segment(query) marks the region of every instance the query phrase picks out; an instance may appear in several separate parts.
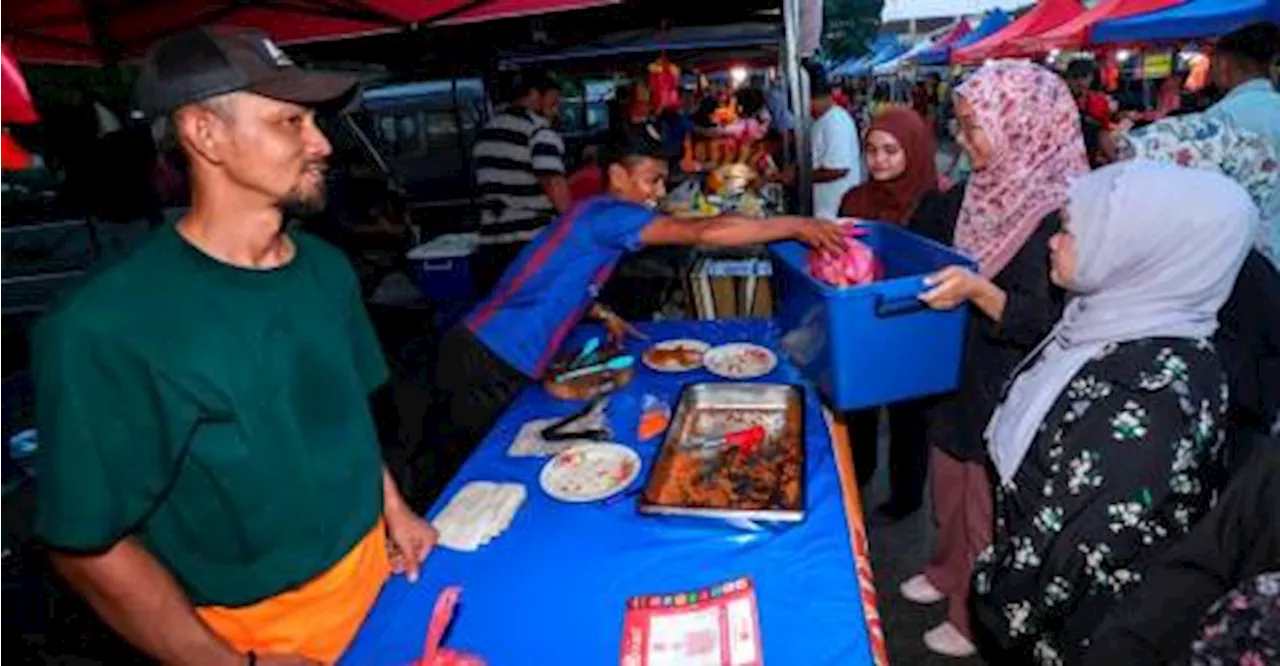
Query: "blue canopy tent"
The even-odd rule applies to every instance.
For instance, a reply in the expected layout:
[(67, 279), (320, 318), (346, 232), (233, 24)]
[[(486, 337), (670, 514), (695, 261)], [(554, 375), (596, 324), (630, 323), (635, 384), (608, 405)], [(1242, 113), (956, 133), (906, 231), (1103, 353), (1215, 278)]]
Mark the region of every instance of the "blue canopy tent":
[(897, 43), (896, 37), (889, 35), (880, 35), (869, 47), (869, 52), (863, 55), (850, 58), (828, 69), (828, 76), (851, 76), (853, 71), (857, 71), (876, 58), (881, 52)]
[(905, 51), (906, 47), (897, 42), (896, 39), (891, 38), (887, 41), (876, 41), (880, 46), (868, 55), (845, 62), (830, 71), (829, 76), (858, 76), (867, 74), (874, 65), (887, 61), (899, 55)]
[(896, 44), (891, 47), (877, 54), (875, 58), (859, 66), (853, 75), (858, 76), (871, 74), (875, 67), (895, 59), (903, 54), (909, 49), (906, 45)]
[(1007, 13), (999, 9), (994, 9), (986, 14), (976, 28), (966, 36), (949, 45), (941, 45), (927, 50), (916, 55), (914, 59), (919, 65), (948, 65), (951, 50), (961, 48), (980, 41), (1006, 27), (1013, 20)]
[(1280, 0), (1191, 0), (1186, 3), (1155, 12), (1100, 22), (1093, 27), (1091, 35), (1093, 41), (1101, 43), (1131, 42), (1203, 38), (1222, 35), (1249, 23), (1260, 21), (1280, 22)]

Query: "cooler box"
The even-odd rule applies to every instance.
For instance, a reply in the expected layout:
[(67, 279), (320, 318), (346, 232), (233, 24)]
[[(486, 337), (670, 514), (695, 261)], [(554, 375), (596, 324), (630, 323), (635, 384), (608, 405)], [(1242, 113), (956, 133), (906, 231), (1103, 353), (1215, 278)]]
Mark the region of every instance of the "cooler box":
[(474, 293), (470, 267), (471, 258), (478, 246), (479, 234), (448, 234), (436, 238), (409, 251), (407, 255), (413, 269), (414, 279), (423, 296), (429, 301), (459, 301), (470, 302)]
[(775, 319), (780, 328), (781, 348), (809, 381), (818, 387), (836, 409), (849, 410), (888, 404), (953, 390), (958, 386), (968, 321), (967, 306), (948, 311), (933, 311), (916, 298), (925, 288), (923, 277), (948, 265), (962, 265), (976, 270), (976, 263), (951, 249), (888, 223), (863, 222), (868, 234), (859, 240), (869, 245), (883, 264), (886, 276), (880, 281), (856, 287), (836, 288), (811, 277), (807, 268), (810, 248), (794, 241), (775, 243), (769, 247), (774, 259)]

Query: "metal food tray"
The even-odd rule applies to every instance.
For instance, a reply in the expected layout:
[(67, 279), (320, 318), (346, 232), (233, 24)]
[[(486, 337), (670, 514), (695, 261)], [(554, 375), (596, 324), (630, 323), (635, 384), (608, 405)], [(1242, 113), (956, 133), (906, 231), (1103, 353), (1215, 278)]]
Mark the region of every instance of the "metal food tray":
[[(682, 391), (669, 429), (655, 461), (651, 466), (638, 506), (641, 514), (714, 518), (737, 522), (798, 522), (804, 520), (806, 499), (804, 397), (803, 388), (787, 384), (736, 383), (705, 383), (686, 385)], [(652, 500), (659, 489), (659, 474), (671, 467), (668, 459), (675, 455), (698, 456), (712, 466), (723, 453), (723, 449), (701, 452), (690, 451), (687, 446), (691, 440), (757, 424), (764, 425), (768, 434), (763, 450), (767, 452), (781, 445), (780, 432), (797, 432), (796, 472), (799, 488), (794, 502), (787, 504), (780, 488), (774, 488), (775, 507), (769, 508), (741, 508), (665, 503)], [(732, 413), (750, 412), (739, 421), (725, 423)]]

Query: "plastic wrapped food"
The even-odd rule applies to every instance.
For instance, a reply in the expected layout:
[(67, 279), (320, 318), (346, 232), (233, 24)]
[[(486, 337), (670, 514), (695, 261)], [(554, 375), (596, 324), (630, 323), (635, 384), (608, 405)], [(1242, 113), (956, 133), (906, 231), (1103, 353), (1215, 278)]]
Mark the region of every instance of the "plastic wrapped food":
[(809, 269), (812, 276), (821, 281), (833, 286), (844, 287), (866, 284), (882, 278), (884, 273), (883, 265), (869, 246), (856, 238), (859, 233), (855, 225), (848, 225), (847, 251), (838, 254), (816, 251), (811, 252), (809, 260)]

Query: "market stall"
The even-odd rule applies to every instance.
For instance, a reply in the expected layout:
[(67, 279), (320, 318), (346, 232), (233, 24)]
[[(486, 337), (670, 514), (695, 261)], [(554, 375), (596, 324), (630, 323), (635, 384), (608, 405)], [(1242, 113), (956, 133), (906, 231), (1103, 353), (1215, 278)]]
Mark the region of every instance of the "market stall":
[[(553, 499), (541, 489), (539, 480), (548, 458), (510, 455), (522, 425), (533, 419), (564, 416), (582, 408), (580, 403), (556, 402), (539, 388), (526, 390), (456, 477), (429, 515), (437, 519), (450, 498), (471, 481), (518, 483), (526, 488), (525, 499), (504, 531), (471, 553), (437, 547), (417, 584), (398, 578), (390, 581), (342, 664), (406, 663), (421, 656), (432, 604), (446, 586), (461, 586), (461, 606), (446, 643), (453, 649), (474, 653), (494, 663), (611, 664), (618, 659), (629, 598), (658, 599), (659, 605), (681, 592), (696, 592), (737, 580), (749, 581), (758, 618), (758, 640), (765, 664), (841, 663), (854, 665), (887, 663), (874, 596), (858, 497), (848, 448), (835, 444), (816, 394), (804, 388), (803, 411), (805, 493), (803, 521), (744, 530), (695, 518), (638, 514), (636, 492), (645, 485), (662, 440), (637, 441), (642, 402), (647, 394), (674, 406), (683, 388), (695, 383), (725, 381), (704, 370), (669, 375), (641, 367), (632, 381), (609, 398), (604, 419), (615, 440), (639, 455), (640, 471), (622, 494), (597, 502), (568, 503)], [(751, 341), (780, 353), (778, 331), (763, 320), (736, 322), (646, 324), (642, 330), (655, 340), (692, 337), (710, 344)], [(800, 385), (800, 373), (784, 359), (770, 373), (750, 381)], [(646, 344), (632, 342), (627, 349), (638, 355)]]
[(926, 66), (944, 66), (949, 64), (951, 52), (975, 43), (1001, 30), (1011, 22), (1009, 15), (1000, 9), (996, 9), (987, 13), (976, 27), (949, 41), (945, 39), (940, 41), (935, 47), (919, 54), (914, 58), (918, 64)]
[(953, 49), (950, 55), (952, 64), (975, 64), (991, 58), (1012, 57), (1024, 55), (1019, 46), (1023, 40), (1029, 39), (1060, 26), (1084, 12), (1084, 8), (1079, 0), (1042, 0), (1025, 14), (994, 34), (971, 44)]
[(1045, 53), (1055, 49), (1065, 50), (1083, 48), (1091, 43), (1091, 34), (1095, 25), (1104, 21), (1154, 12), (1181, 4), (1185, 0), (1103, 0), (1090, 9), (1058, 26), (1041, 34), (1020, 40), (1017, 46), (1023, 53)]
[[(418, 583), (390, 580), (343, 663), (400, 663), (419, 657), (434, 600), (447, 588), (458, 587), (464, 600), (445, 645), (501, 663), (599, 664), (648, 648), (648, 661), (622, 659), (622, 664), (663, 664), (658, 646), (688, 650), (710, 664), (809, 663), (886, 664), (848, 436), (840, 412), (953, 390), (959, 375), (967, 310), (933, 311), (919, 301), (923, 275), (945, 265), (974, 265), (953, 251), (888, 223), (862, 223), (857, 245), (868, 249), (860, 265), (823, 260), (795, 241), (770, 245), (779, 307), (773, 318), (641, 324), (643, 338), (611, 348), (597, 326), (582, 326), (556, 353), (548, 376), (518, 396), (428, 513), (442, 537)], [(736, 660), (713, 658), (719, 645), (756, 655)], [(738, 605), (724, 607), (717, 593), (729, 585)], [(733, 627), (732, 637), (713, 619), (722, 612)]]
[(1165, 41), (1214, 37), (1230, 32), (1249, 23), (1260, 21), (1280, 22), (1280, 0), (1188, 0), (1187, 2), (1149, 13), (1100, 22), (1092, 30), (1092, 39), (1099, 43), (1131, 43), (1147, 41)]

